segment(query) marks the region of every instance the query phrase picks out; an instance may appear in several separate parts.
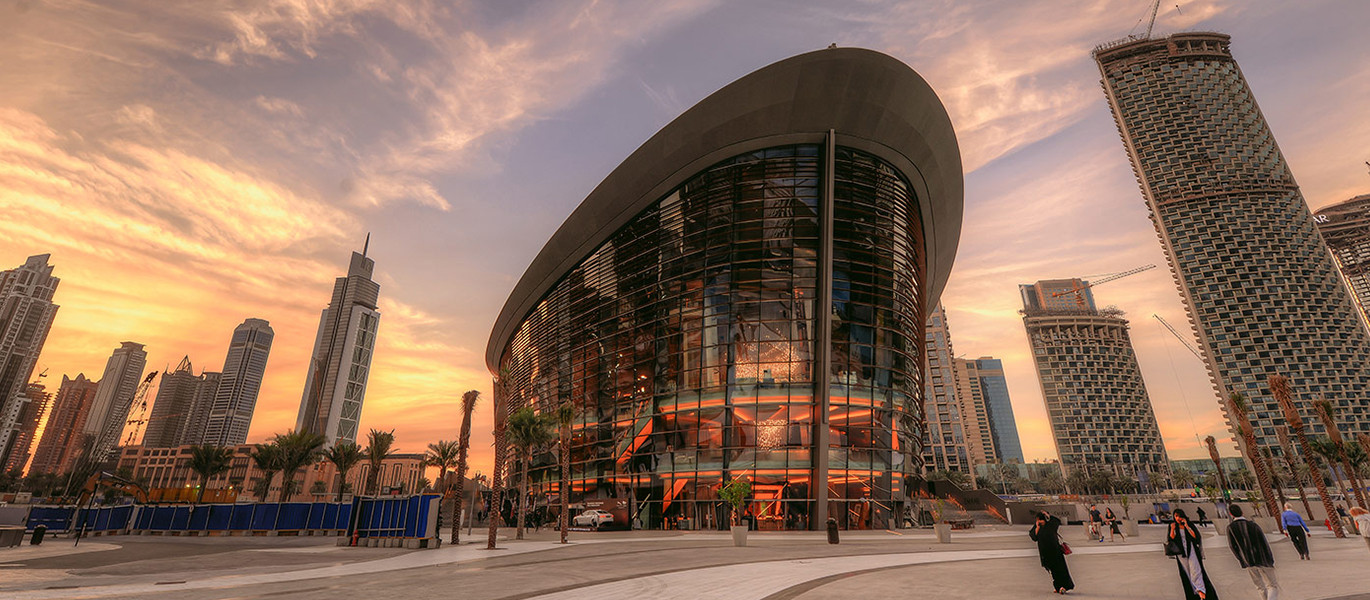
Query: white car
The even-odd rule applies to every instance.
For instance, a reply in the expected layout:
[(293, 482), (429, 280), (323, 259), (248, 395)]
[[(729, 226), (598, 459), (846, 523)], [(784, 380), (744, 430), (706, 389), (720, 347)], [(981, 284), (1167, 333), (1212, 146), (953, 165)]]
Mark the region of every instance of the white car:
[(611, 513), (604, 511), (595, 509), (591, 509), (583, 512), (572, 519), (575, 526), (584, 526), (597, 528), (601, 526), (611, 524), (615, 521)]

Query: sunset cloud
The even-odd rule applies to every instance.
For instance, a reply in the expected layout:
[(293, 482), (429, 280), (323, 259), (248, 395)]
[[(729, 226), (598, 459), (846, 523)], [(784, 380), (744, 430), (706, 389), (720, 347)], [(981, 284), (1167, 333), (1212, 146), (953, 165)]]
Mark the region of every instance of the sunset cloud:
[[(1132, 0), (760, 2), (590, 0), (513, 3), (351, 0), (210, 0), (187, 3), (72, 0), (0, 4), (0, 90), (0, 267), (18, 264), (29, 254), (52, 253), (62, 306), (40, 362), (57, 373), (99, 375), (109, 352), (125, 339), (148, 344), (150, 369), (173, 365), (188, 354), (197, 368), (219, 369), (232, 328), (248, 316), (269, 319), (277, 334), (250, 439), (255, 442), (293, 426), (320, 312), (351, 251), (371, 232), (383, 318), (361, 427), (394, 428), (404, 452), (455, 435), (461, 393), (491, 388), (482, 358), (490, 326), (508, 292), (551, 231), (609, 170), (669, 119), (730, 80), (779, 58), (836, 43), (882, 50), (910, 64), (930, 82), (950, 111), (967, 167), (966, 226), (945, 297), (957, 353), (1003, 357), (1029, 459), (1055, 456), (1020, 317), (1016, 284), (1054, 277), (1095, 276), (1154, 262), (1161, 268), (1100, 287), (1098, 298), (1127, 310), (1142, 367), (1172, 456), (1199, 456), (1194, 435), (1225, 435), (1203, 367), (1150, 317), (1158, 313), (1190, 336), (1182, 308), (1106, 106), (1089, 52), (1096, 44), (1128, 34), (1146, 7)], [(1304, 4), (1219, 1), (1162, 8), (1157, 29), (1217, 28), (1235, 34), (1234, 49), (1314, 206), (1364, 192), (1370, 121), (1361, 99), (1370, 94), (1370, 55), (1354, 27), (1370, 16), (1360, 4), (1325, 0)], [(487, 403), (476, 422), (476, 456), (490, 457)], [(1328, 23), (1329, 9), (1361, 15)]]

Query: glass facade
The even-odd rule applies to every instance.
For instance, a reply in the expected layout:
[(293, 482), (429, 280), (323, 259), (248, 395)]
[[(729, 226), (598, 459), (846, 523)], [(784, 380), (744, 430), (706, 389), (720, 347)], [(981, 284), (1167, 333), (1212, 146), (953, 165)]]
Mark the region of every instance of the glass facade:
[[(544, 295), (503, 350), (499, 363), (512, 406), (531, 406), (542, 412), (568, 402), (576, 411), (571, 447), (572, 507), (606, 509), (642, 528), (718, 528), (727, 526), (727, 510), (716, 494), (730, 477), (748, 477), (755, 493), (746, 511), (761, 529), (808, 529), (815, 510), (816, 451), (826, 452), (828, 512), (845, 528), (898, 527), (906, 498), (904, 478), (921, 473), (924, 239), (918, 202), (903, 174), (872, 154), (837, 145), (833, 158), (832, 254), (823, 257), (821, 200), (826, 181), (824, 147), (816, 144), (769, 148), (739, 155), (706, 168), (639, 213)], [(530, 465), (534, 506), (550, 502), (556, 496), (559, 476), (554, 449), (548, 449)], [(831, 307), (819, 306), (824, 260), (832, 260)], [(830, 331), (820, 336), (821, 310), (831, 313)], [(820, 385), (829, 381), (826, 416)], [(825, 429), (830, 447), (814, 448)], [(826, 378), (818, 371), (824, 363), (832, 365)]]

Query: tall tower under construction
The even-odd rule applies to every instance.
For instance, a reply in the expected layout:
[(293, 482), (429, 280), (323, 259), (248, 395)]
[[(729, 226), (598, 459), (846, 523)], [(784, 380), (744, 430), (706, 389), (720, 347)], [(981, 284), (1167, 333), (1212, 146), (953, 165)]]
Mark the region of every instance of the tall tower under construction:
[[(1315, 433), (1323, 432), (1311, 402), (1323, 396), (1335, 405), (1345, 433), (1370, 432), (1370, 340), (1296, 182), (1231, 51), (1231, 38), (1225, 34), (1192, 32), (1160, 38), (1129, 38), (1101, 46), (1094, 51), (1105, 93), (1200, 346), (1220, 404), (1232, 391), (1247, 395), (1258, 446), (1277, 448), (1276, 427), (1283, 419), (1266, 381), (1275, 373), (1289, 377), (1297, 405)], [(1229, 413), (1229, 428), (1237, 435)]]
[[(1102, 469), (1122, 478), (1135, 478), (1145, 489), (1169, 474), (1168, 457), (1130, 337), (1128, 323), (1116, 308), (1098, 309), (1088, 292), (1089, 283), (1076, 279), (1042, 281), (1019, 287), (1023, 302), (1024, 322), (1043, 394), (1053, 437), (1065, 476), (1081, 471), (1090, 476)], [(1075, 290), (1064, 303), (1062, 290)]]

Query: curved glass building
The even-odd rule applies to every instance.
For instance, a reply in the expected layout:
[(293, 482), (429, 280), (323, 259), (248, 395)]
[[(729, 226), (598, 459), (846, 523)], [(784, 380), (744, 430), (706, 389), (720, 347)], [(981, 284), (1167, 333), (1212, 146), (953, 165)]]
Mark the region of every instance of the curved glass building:
[[(959, 151), (948, 115), (931, 88), (911, 68), (886, 55), (862, 49), (827, 49), (794, 57), (758, 70), (708, 97), (652, 137), (602, 182), (553, 236), (518, 283), (496, 323), (487, 351), (487, 366), (502, 380), (506, 407), (547, 411), (568, 403), (575, 411), (571, 448), (572, 507), (609, 509), (621, 522), (647, 528), (709, 528), (726, 526), (726, 507), (716, 498), (719, 485), (734, 476), (750, 478), (755, 493), (747, 511), (761, 529), (819, 529), (830, 515), (846, 528), (901, 527), (912, 484), (922, 473), (925, 318), (939, 296), (954, 258), (961, 224), (963, 183)], [(531, 480), (536, 502), (550, 502), (557, 493), (559, 476), (554, 449), (533, 458)]]

